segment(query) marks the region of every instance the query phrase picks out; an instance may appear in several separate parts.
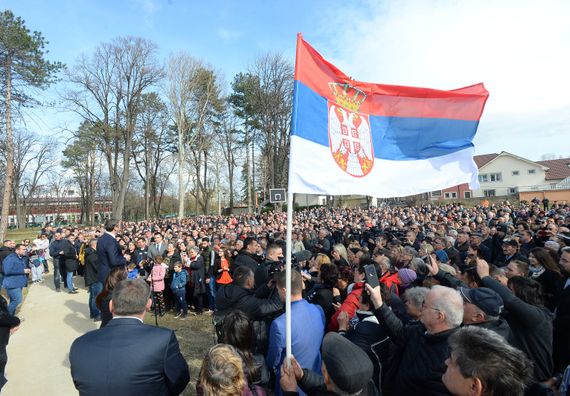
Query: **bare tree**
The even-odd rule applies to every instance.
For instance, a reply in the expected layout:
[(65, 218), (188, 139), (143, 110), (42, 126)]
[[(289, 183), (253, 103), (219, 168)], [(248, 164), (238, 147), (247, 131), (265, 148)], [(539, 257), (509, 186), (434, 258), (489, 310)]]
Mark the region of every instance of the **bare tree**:
[(163, 71), (156, 59), (157, 46), (150, 40), (133, 37), (116, 38), (112, 43), (104, 43), (99, 46), (91, 57), (83, 56), (68, 74), (69, 81), (75, 86), (75, 90), (69, 90), (64, 94), (64, 98), (78, 114), (91, 123), (98, 132), (95, 136), (98, 146), (107, 162), (112, 199), (112, 217), (122, 219), (126, 193), (130, 174), (130, 163), (132, 147), (132, 138), (135, 131), (141, 96), (145, 91), (156, 84), (163, 76)]
[(261, 133), (260, 138), (262, 145), (261, 154), (267, 167), (267, 179), (264, 184), (265, 191), (273, 187), (284, 187), (287, 179), (287, 168), (289, 145), (289, 132), (291, 117), (293, 86), (293, 65), (280, 54), (269, 54), (257, 58), (250, 72), (257, 77), (259, 84), (258, 88), (254, 91), (257, 97), (255, 101), (256, 106), (255, 113), (259, 123)]
[(235, 170), (237, 166), (237, 158), (241, 147), (239, 139), (240, 132), (237, 128), (235, 118), (227, 112), (221, 116), (221, 122), (216, 134), (218, 146), (219, 147), (225, 161), (227, 172), (229, 187), (229, 206), (230, 214), (233, 209), (234, 203)]
[(197, 78), (198, 72), (202, 67), (201, 62), (184, 51), (169, 57), (167, 64), (167, 79), (165, 90), (170, 111), (175, 122), (178, 136), (177, 148), (178, 172), (178, 198), (179, 202), (178, 211), (178, 218), (184, 217), (185, 207), (185, 195), (187, 183), (184, 177), (184, 163), (186, 159), (186, 145), (191, 144), (191, 137), (189, 133), (190, 123), (189, 119), (193, 104), (193, 95), (197, 85)]
[(144, 185), (144, 215), (146, 219), (150, 218), (151, 203), (155, 209), (160, 207), (159, 201), (162, 195), (159, 191), (159, 185), (164, 185), (158, 181), (163, 167), (174, 169), (166, 163), (173, 160), (172, 154), (175, 144), (174, 130), (168, 125), (169, 115), (166, 106), (155, 92), (142, 95), (141, 108), (137, 125), (137, 130), (134, 137), (134, 147), (132, 151), (135, 168)]

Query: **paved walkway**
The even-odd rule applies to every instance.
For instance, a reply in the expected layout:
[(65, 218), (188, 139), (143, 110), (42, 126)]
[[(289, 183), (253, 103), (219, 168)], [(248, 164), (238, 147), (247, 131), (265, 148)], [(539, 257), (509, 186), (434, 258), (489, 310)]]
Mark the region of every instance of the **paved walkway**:
[(69, 294), (63, 290), (59, 293), (55, 292), (51, 272), (42, 284), (31, 286), (18, 315), (24, 321), (17, 332), (11, 336), (8, 348), (8, 363), (6, 369), (6, 377), (9, 381), (2, 390), (2, 395), (12, 396), (31, 395), (77, 395), (70, 373), (68, 355), (70, 346), (74, 339), (88, 331), (98, 328), (99, 324), (89, 320), (88, 295), (81, 277), (76, 277), (77, 281), (76, 287), (80, 289), (78, 294)]

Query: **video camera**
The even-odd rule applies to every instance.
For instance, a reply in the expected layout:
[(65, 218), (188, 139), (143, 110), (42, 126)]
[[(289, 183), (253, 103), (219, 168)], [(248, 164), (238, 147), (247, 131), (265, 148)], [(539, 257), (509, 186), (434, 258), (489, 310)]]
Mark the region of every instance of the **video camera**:
[[(297, 271), (301, 272), (301, 268), (299, 263), (310, 260), (313, 254), (308, 250), (304, 250), (299, 252), (291, 254), (291, 268)], [(286, 265), (286, 258), (284, 257), (278, 261), (271, 264), (268, 268), (268, 274), (270, 278), (276, 273), (280, 272), (284, 270)]]

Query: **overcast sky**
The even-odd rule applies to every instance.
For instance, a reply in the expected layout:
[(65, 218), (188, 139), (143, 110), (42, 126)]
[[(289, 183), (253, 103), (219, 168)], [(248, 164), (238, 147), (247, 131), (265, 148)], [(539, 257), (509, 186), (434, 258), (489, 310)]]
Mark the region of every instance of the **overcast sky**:
[[(490, 94), (475, 142), (477, 154), (506, 151), (534, 160), (547, 153), (570, 158), (570, 0), (537, 1), (509, 0), (435, 0), (361, 1), (319, 0), (273, 1), (107, 0), (0, 0), (1, 8), (9, 8), (24, 19), (31, 30), (40, 30), (49, 41), (50, 57), (72, 66), (81, 52), (91, 53), (98, 44), (118, 36), (131, 35), (152, 39), (159, 45), (161, 58), (182, 49), (206, 61), (225, 74), (225, 80), (229, 82), (237, 72), (245, 71), (256, 56), (269, 51), (283, 52), (293, 63), (296, 32), (302, 32), (305, 39), (325, 57), (355, 79), (371, 82), (448, 89), (484, 82)], [(62, 127), (75, 128), (77, 121), (71, 114), (47, 110), (29, 113), (28, 127), (46, 134), (58, 133)], [(46, 98), (54, 100), (57, 92), (52, 89)]]

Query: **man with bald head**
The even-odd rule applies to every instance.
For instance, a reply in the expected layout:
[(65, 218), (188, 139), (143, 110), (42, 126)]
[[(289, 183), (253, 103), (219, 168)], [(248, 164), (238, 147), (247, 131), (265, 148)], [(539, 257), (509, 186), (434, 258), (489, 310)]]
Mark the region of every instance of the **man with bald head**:
[(370, 295), (375, 310), (374, 312), (382, 328), (389, 336), (392, 342), (398, 347), (398, 351), (386, 377), (387, 381), (383, 387), (393, 394), (444, 394), (448, 393), (440, 378), (446, 370), (445, 362), (449, 355), (448, 338), (458, 329), (462, 322), (464, 313), (463, 300), (459, 292), (451, 288), (440, 286), (434, 286), (426, 296), (422, 307), (419, 323), (415, 324), (404, 325), (383, 301), (380, 292), (380, 286), (373, 288), (367, 283), (366, 288)]

